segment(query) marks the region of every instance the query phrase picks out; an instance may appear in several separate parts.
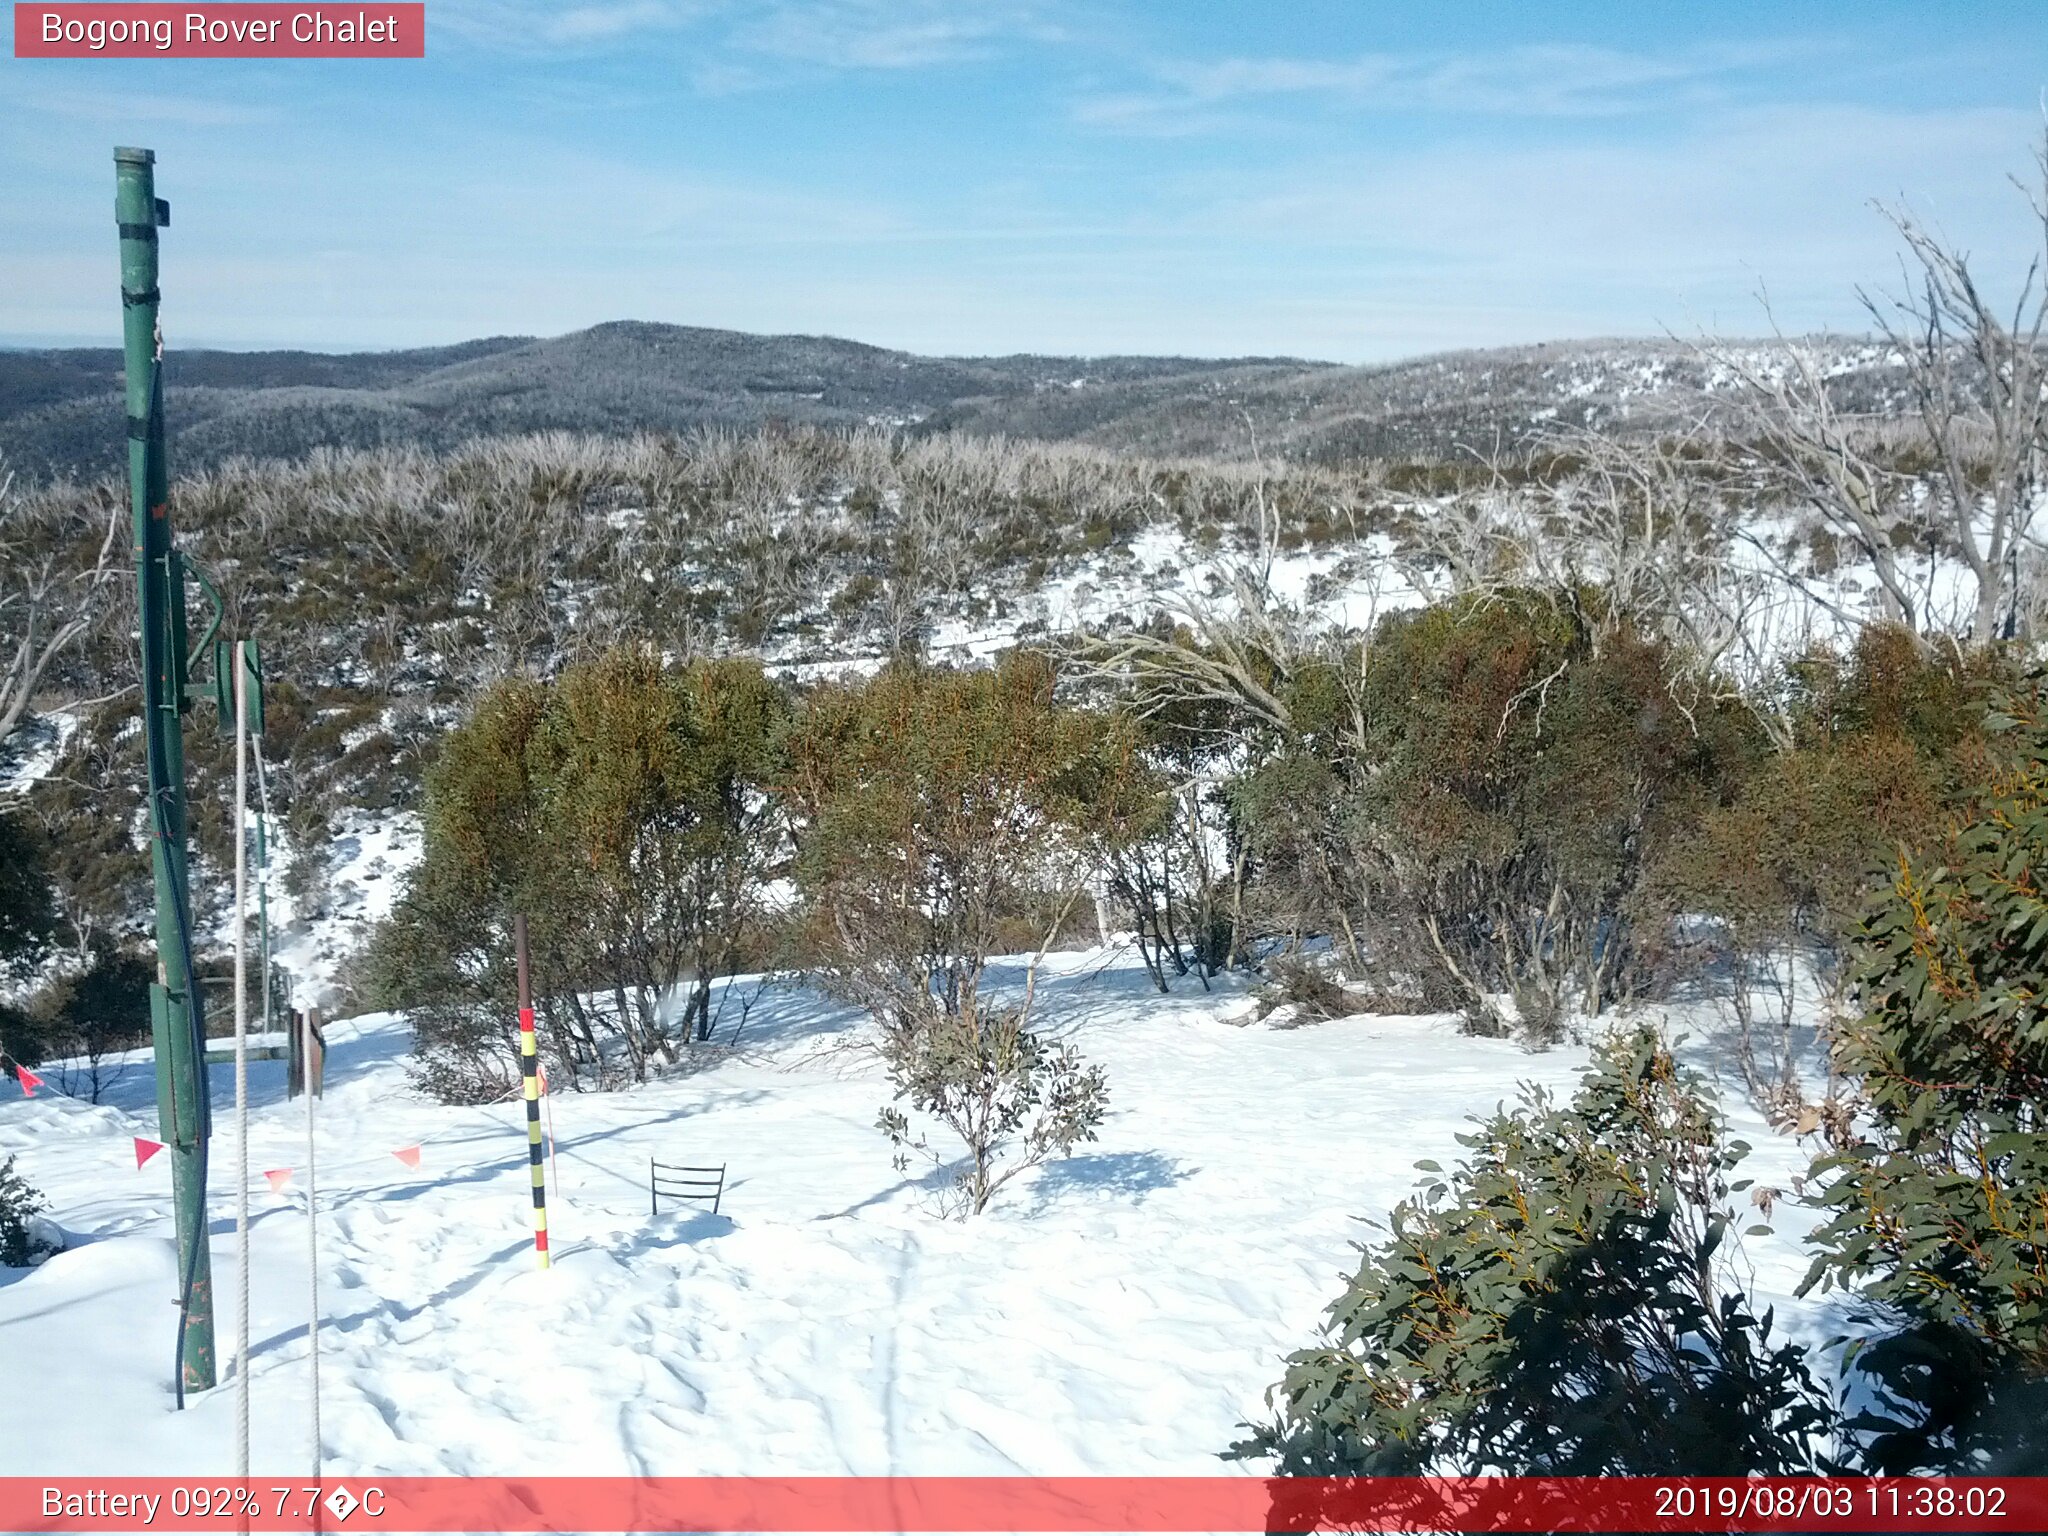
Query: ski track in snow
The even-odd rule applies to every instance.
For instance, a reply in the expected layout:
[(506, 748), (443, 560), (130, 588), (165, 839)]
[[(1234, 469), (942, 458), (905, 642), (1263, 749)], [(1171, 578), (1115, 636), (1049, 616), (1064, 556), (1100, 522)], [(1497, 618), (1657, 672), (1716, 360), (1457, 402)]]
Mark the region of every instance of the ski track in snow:
[[(1568, 1090), (1587, 1053), (1459, 1037), (1448, 1020), (1363, 1017), (1287, 1030), (1253, 1023), (1240, 985), (1154, 994), (1132, 956), (1094, 951), (1050, 957), (1044, 1020), (1108, 1068), (1112, 1109), (1098, 1142), (1006, 1186), (986, 1216), (951, 1222), (935, 1209), (943, 1177), (898, 1174), (874, 1118), (888, 1087), (873, 1064), (827, 1049), (858, 1028), (849, 1013), (792, 984), (762, 997), (744, 1050), (698, 1072), (616, 1094), (557, 1094), (561, 1187), (549, 1183), (553, 1269), (538, 1271), (532, 1251), (523, 1105), (442, 1108), (406, 1086), (404, 1021), (382, 1015), (332, 1025), (328, 1094), (320, 1105), (322, 1406), (328, 1474), (1198, 1474), (1257, 1469), (1217, 1460), (1293, 1350), (1308, 1345), (1373, 1219), (1412, 1190), (1418, 1158), (1455, 1159), (1455, 1135), (1530, 1078)], [(0, 1271), (0, 1350), (13, 1380), (39, 1384), (0, 1400), (0, 1473), (223, 1474), (232, 1467), (233, 1377), (173, 1413), (169, 1382), (177, 1291), (166, 1156), (135, 1170), (130, 1137), (156, 1135), (151, 1073), (131, 1068), (100, 1106), (0, 1087), (0, 1153), (16, 1151), (72, 1246), (32, 1271)], [(261, 1170), (304, 1163), (302, 1106), (284, 1101), (282, 1063), (252, 1063), (252, 1463), (259, 1475), (309, 1469), (304, 1205), (299, 1185), (273, 1194)], [(211, 1213), (222, 1362), (234, 1341), (232, 1073), (216, 1071)], [(1807, 1214), (1786, 1204), (1771, 1238), (1748, 1242), (1761, 1289), (1794, 1332), (1831, 1332), (1823, 1306), (1790, 1301)], [(646, 1158), (730, 1164), (724, 1210), (646, 1211)], [(1758, 1148), (1745, 1171), (1781, 1184), (1806, 1158), (1723, 1092), (1737, 1131)], [(417, 1141), (426, 1149), (416, 1172), (390, 1154)]]

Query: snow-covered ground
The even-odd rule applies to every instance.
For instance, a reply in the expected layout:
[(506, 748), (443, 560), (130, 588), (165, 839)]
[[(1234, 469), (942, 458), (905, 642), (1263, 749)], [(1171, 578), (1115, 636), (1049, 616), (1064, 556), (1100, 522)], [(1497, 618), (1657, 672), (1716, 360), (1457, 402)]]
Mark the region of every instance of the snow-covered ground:
[[(851, 1014), (794, 984), (761, 994), (736, 1052), (692, 1074), (612, 1095), (561, 1094), (552, 1103), (560, 1179), (548, 1191), (555, 1267), (539, 1272), (532, 1253), (523, 1107), (442, 1108), (406, 1086), (404, 1021), (383, 1015), (332, 1025), (328, 1091), (319, 1111), (322, 1426), (329, 1473), (977, 1474), (1208, 1473), (1278, 1374), (1285, 1352), (1308, 1344), (1364, 1229), (1411, 1189), (1417, 1159), (1456, 1157), (1454, 1135), (1529, 1078), (1568, 1088), (1587, 1054), (1460, 1037), (1446, 1020), (1366, 1017), (1291, 1029), (1255, 1023), (1241, 987), (1154, 994), (1132, 955), (1096, 950), (1050, 957), (1044, 1019), (1108, 1068), (1113, 1108), (1097, 1144), (1012, 1183), (984, 1217), (949, 1221), (937, 1209), (938, 1182), (897, 1174), (874, 1118), (888, 1091)], [(46, 1194), (71, 1246), (33, 1271), (0, 1271), (0, 1357), (17, 1389), (0, 1395), (0, 1474), (230, 1472), (235, 1389), (226, 1383), (174, 1413), (170, 1389), (176, 1292), (167, 1157), (136, 1169), (131, 1138), (156, 1134), (152, 1079), (137, 1064), (99, 1106), (0, 1085), (0, 1146)], [(303, 1175), (275, 1194), (262, 1170), (306, 1166), (302, 1110), (284, 1100), (281, 1062), (251, 1067), (253, 1465), (258, 1472), (308, 1466), (307, 1277)], [(213, 1249), (223, 1357), (235, 1338), (231, 1072), (215, 1071)], [(1820, 1307), (1785, 1301), (1800, 1272), (1804, 1212), (1781, 1204), (1774, 1237), (1748, 1240), (1759, 1286), (1795, 1332), (1826, 1334)], [(647, 1211), (648, 1157), (730, 1167), (723, 1213)], [(1799, 1147), (1769, 1133), (1730, 1096), (1737, 1131), (1758, 1147), (1748, 1171), (1778, 1185), (1806, 1162)], [(421, 1144), (416, 1171), (392, 1153)]]
[[(343, 963), (366, 942), (375, 926), (391, 913), (409, 871), (422, 855), (420, 818), (412, 812), (372, 814), (349, 808), (337, 817), (325, 847), (320, 906), (312, 912), (286, 891), (283, 876), (297, 852), (281, 836), (273, 846), (269, 912), (272, 925), (274, 961), (292, 978), (294, 1004), (332, 1010), (341, 995), (338, 974)], [(218, 941), (231, 943), (232, 913), (226, 912)]]

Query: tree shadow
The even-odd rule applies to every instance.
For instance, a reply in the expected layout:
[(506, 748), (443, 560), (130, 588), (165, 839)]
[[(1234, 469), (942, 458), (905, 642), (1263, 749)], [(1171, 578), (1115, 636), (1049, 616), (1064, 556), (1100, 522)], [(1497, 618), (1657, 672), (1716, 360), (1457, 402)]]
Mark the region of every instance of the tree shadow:
[(616, 1243), (595, 1245), (623, 1265), (640, 1256), (708, 1241), (727, 1235), (738, 1229), (730, 1216), (705, 1210), (676, 1210), (649, 1217), (644, 1228)]
[[(321, 1318), (322, 1332), (346, 1337), (376, 1319), (392, 1324), (402, 1324), (466, 1295), (491, 1277), (515, 1257), (531, 1251), (531, 1238), (521, 1237), (482, 1259), (473, 1261), (465, 1274), (418, 1303), (407, 1303), (381, 1296), (373, 1307), (343, 1315), (326, 1315)], [(309, 1326), (304, 1322), (271, 1335), (250, 1349), (252, 1362), (289, 1344), (308, 1338)]]
[(920, 1173), (907, 1176), (839, 1210), (820, 1213), (812, 1217), (812, 1221), (830, 1221), (852, 1216), (866, 1209), (886, 1204), (897, 1195), (914, 1193), (928, 1199), (942, 1199), (957, 1186), (961, 1170), (966, 1165), (966, 1158), (957, 1158), (950, 1161), (940, 1161)]
[(1201, 1169), (1152, 1150), (1071, 1156), (1040, 1168), (1032, 1190), (1041, 1205), (1070, 1194), (1141, 1201), (1153, 1192), (1183, 1183)]

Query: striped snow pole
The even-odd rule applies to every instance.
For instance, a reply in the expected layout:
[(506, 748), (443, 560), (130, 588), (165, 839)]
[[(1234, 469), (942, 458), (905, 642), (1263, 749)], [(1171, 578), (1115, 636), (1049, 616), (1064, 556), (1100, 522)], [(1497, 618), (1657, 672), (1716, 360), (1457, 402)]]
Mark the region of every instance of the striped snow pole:
[(538, 1079), (537, 1042), (531, 990), (526, 921), (523, 916), (514, 916), (522, 1078), (527, 1117), (536, 1255), (542, 1269), (550, 1267), (545, 1195), (543, 1141)]

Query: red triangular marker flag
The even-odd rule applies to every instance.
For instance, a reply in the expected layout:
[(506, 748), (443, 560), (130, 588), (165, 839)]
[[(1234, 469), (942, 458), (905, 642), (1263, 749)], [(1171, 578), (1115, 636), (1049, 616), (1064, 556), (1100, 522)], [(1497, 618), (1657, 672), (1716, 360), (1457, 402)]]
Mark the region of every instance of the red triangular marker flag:
[(135, 1136), (134, 1143), (137, 1169), (139, 1169), (153, 1156), (165, 1148), (163, 1143)]
[(394, 1150), (393, 1155), (408, 1167), (417, 1169), (420, 1165), (422, 1150), (422, 1145), (416, 1144), (409, 1147)]
[(17, 1065), (17, 1078), (24, 1096), (33, 1097), (36, 1089), (43, 1085), (43, 1078), (26, 1067)]
[(291, 1180), (294, 1170), (288, 1167), (265, 1170), (263, 1175), (269, 1182), (274, 1192), (282, 1193)]

